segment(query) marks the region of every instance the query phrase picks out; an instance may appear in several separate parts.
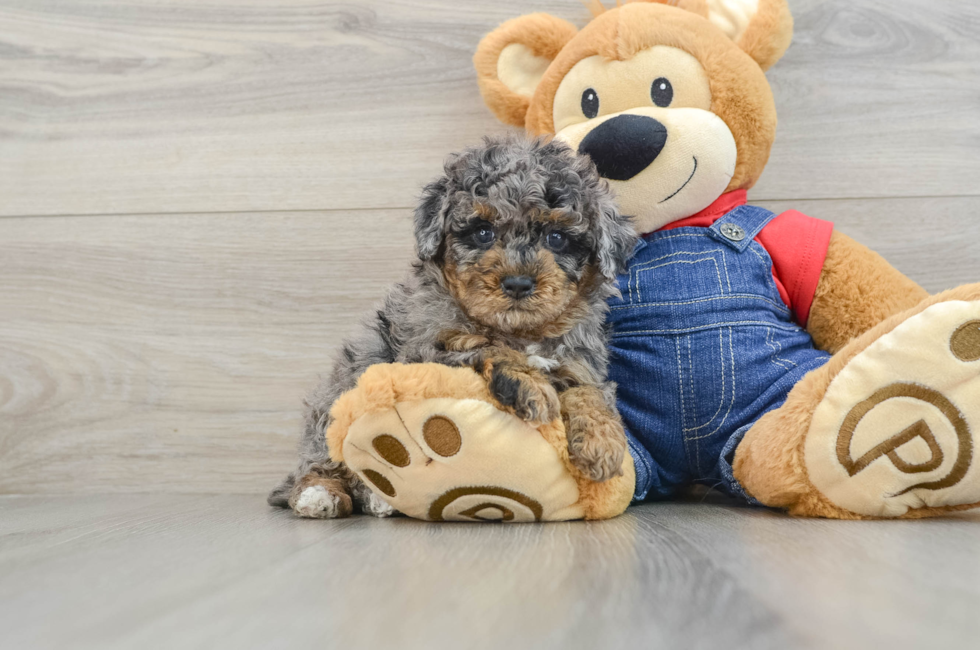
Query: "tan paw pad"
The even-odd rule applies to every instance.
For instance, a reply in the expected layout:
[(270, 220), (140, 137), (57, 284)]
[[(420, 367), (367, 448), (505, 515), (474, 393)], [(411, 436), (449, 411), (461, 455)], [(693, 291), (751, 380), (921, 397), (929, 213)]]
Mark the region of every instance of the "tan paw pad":
[(835, 505), (865, 516), (895, 517), (915, 508), (960, 505), (980, 502), (980, 465), (977, 461), (976, 441), (980, 430), (980, 303), (955, 301), (939, 303), (912, 317), (854, 357), (833, 380), (814, 414), (804, 446), (804, 460), (810, 481)]
[(435, 521), (524, 522), (581, 518), (583, 514), (578, 487), (555, 450), (534, 427), (484, 401), (469, 399), (438, 398), (414, 402), (401, 402), (393, 409), (369, 413), (352, 422), (343, 443), (344, 460), (378, 495), (397, 510), (413, 517)]

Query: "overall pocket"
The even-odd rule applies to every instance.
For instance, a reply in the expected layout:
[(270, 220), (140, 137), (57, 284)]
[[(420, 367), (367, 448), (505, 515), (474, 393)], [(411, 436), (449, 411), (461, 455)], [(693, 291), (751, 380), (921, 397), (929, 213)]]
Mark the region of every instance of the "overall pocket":
[(692, 469), (700, 475), (714, 465), (714, 447), (727, 436), (731, 420), (735, 419), (736, 396), (738, 391), (733, 334), (731, 326), (688, 333), (675, 337), (675, 350), (681, 407), (681, 429), (687, 453), (691, 461)]

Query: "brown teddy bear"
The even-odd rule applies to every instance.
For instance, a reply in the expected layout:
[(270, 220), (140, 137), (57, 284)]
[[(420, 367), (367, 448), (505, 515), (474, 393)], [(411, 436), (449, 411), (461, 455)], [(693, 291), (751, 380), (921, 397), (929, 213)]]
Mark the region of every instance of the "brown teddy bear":
[[(470, 371), (443, 369), (421, 382), (412, 367), (375, 369), (334, 410), (335, 424), (328, 433), (331, 454), (359, 473), (386, 471), (381, 460), (350, 453), (387, 425), (395, 403), (412, 403), (418, 423), (450, 410), (463, 443), (452, 463), (404, 474), (392, 506), (418, 518), (524, 520), (611, 517), (631, 500), (668, 496), (687, 484), (708, 483), (755, 504), (786, 509), (796, 515), (842, 518), (921, 517), (980, 505), (980, 463), (975, 462), (974, 441), (980, 429), (980, 285), (967, 285), (932, 297), (873, 252), (822, 222), (794, 211), (777, 215), (746, 204), (746, 194), (765, 168), (776, 129), (776, 110), (764, 71), (781, 57), (792, 39), (792, 19), (785, 0), (638, 0), (607, 9), (593, 1), (594, 19), (582, 29), (544, 13), (505, 22), (482, 41), (474, 59), (484, 100), (499, 119), (537, 135), (554, 136), (590, 156), (643, 237), (610, 305), (612, 370), (633, 462), (624, 466), (624, 476), (604, 484), (592, 484), (567, 463), (560, 422), (541, 428), (541, 436), (527, 436), (528, 425), (494, 410)], [(520, 464), (525, 448), (538, 465)], [(484, 405), (467, 412), (468, 399)]]

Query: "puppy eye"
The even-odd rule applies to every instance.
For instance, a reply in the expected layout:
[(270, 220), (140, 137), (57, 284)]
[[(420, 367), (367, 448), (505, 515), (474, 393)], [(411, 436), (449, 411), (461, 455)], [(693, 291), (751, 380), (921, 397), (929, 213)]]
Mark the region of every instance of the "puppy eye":
[(653, 83), (651, 89), (651, 97), (655, 105), (659, 107), (668, 107), (672, 101), (674, 92), (671, 83), (665, 78), (661, 77), (656, 79)]
[(489, 224), (485, 223), (478, 226), (474, 231), (473, 236), (476, 242), (482, 245), (487, 245), (493, 242), (495, 238), (495, 232)]
[(547, 247), (554, 252), (562, 252), (568, 245), (569, 241), (567, 235), (560, 231), (552, 231), (547, 234), (545, 242)]
[(584, 115), (590, 119), (596, 117), (599, 111), (599, 99), (595, 90), (591, 88), (587, 88), (583, 93), (581, 101), (581, 108)]

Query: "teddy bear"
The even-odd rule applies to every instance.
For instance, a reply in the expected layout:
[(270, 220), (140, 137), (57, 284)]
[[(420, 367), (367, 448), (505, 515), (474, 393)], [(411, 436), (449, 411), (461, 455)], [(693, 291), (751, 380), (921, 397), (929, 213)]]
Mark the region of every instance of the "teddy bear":
[[(343, 460), (398, 510), (429, 520), (520, 521), (611, 517), (636, 501), (667, 498), (693, 483), (710, 485), (748, 503), (781, 509), (793, 515), (848, 519), (925, 517), (980, 506), (980, 463), (975, 462), (975, 440), (980, 430), (980, 284), (967, 285), (932, 296), (874, 252), (823, 222), (793, 210), (778, 215), (747, 203), (747, 192), (763, 173), (776, 132), (776, 108), (765, 71), (779, 60), (791, 42), (793, 22), (786, 0), (634, 0), (608, 8), (594, 0), (591, 21), (581, 29), (548, 14), (530, 14), (506, 22), (481, 40), (473, 60), (486, 106), (502, 121), (538, 136), (557, 138), (591, 159), (642, 237), (609, 305), (611, 370), (630, 451), (621, 476), (601, 484), (590, 481), (569, 464), (561, 421), (534, 427), (494, 408), (480, 379), (468, 369), (375, 366), (335, 406), (327, 440), (333, 459)], [(411, 467), (397, 468), (366, 449), (384, 431), (427, 450), (425, 426), (435, 417), (452, 436), (452, 456), (426, 452)]]

